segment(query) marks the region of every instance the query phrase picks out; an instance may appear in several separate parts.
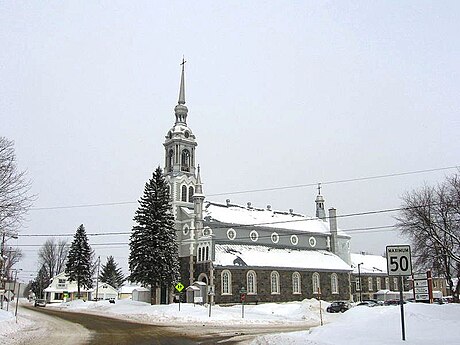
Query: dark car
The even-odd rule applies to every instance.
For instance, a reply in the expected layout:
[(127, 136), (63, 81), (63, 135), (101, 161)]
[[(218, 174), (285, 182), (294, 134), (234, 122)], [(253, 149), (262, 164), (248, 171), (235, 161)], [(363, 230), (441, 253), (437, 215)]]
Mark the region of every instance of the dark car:
[(381, 305), (377, 302), (372, 300), (363, 300), (363, 301), (357, 304), (357, 306), (362, 306), (373, 307)]
[(334, 301), (327, 307), (326, 311), (330, 313), (346, 312), (349, 308), (350, 310), (350, 303), (347, 301)]
[(44, 299), (36, 299), (34, 303), (34, 306), (37, 307), (45, 307), (46, 305), (46, 300)]

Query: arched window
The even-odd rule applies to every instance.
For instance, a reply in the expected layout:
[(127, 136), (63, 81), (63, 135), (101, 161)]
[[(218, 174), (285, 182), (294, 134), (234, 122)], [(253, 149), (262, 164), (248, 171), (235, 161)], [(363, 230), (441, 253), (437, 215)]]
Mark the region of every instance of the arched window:
[(171, 148), (171, 150), (169, 150), (168, 157), (168, 165), (167, 167), (168, 171), (172, 171), (173, 170), (174, 160), (174, 152)]
[(188, 200), (189, 202), (193, 202), (194, 189), (191, 185), (189, 188), (189, 193)]
[(228, 270), (224, 270), (221, 274), (221, 289), (222, 295), (228, 295), (232, 294), (231, 283), (232, 285), (231, 278), (231, 272)]
[(301, 277), (299, 273), (298, 272), (294, 272), (292, 276), (292, 280), (293, 294), (300, 294), (301, 292)]
[(186, 202), (187, 200), (187, 186), (183, 185), (182, 184), (181, 191), (181, 201)]
[(209, 246), (206, 246), (205, 249), (205, 260), (208, 261), (209, 259)]
[(390, 290), (390, 282), (389, 277), (385, 277), (385, 288), (386, 290)]
[(190, 152), (186, 149), (185, 148), (182, 152), (181, 159), (181, 170), (189, 172), (190, 170)]
[(368, 277), (368, 291), (373, 291), (373, 281), (372, 277)]
[(335, 273), (334, 272), (331, 276), (331, 290), (332, 294), (337, 294), (339, 293), (338, 278), (337, 274)]
[(202, 249), (200, 246), (198, 249), (198, 262), (202, 261)]
[(394, 278), (393, 279), (394, 291), (399, 291), (398, 282), (398, 278), (396, 277)]
[(312, 276), (312, 282), (313, 294), (319, 294), (320, 292), (320, 278), (319, 274), (315, 272)]
[(377, 291), (381, 290), (381, 279), (382, 278), (378, 277), (376, 279), (376, 287)]
[(247, 274), (247, 293), (250, 294), (257, 294), (257, 277), (255, 272), (251, 270)]
[(168, 194), (171, 199), (171, 187), (168, 183), (167, 188)]
[(271, 274), (271, 294), (278, 294), (280, 293), (279, 278), (279, 273), (275, 271), (274, 270)]

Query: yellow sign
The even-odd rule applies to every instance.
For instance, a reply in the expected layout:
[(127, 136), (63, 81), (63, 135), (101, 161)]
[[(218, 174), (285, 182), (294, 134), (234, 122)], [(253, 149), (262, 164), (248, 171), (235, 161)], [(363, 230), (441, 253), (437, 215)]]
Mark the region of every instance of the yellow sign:
[(179, 283), (176, 284), (175, 287), (178, 292), (180, 292), (184, 289), (184, 285), (183, 284), (179, 282)]

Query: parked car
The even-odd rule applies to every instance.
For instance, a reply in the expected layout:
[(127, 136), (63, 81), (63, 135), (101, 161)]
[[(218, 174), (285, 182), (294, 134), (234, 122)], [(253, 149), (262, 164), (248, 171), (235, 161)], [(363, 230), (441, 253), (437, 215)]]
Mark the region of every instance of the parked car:
[(34, 306), (37, 307), (45, 307), (46, 305), (46, 300), (44, 299), (36, 299), (34, 303)]
[(327, 307), (326, 311), (330, 313), (334, 313), (343, 312), (347, 311), (351, 306), (349, 302), (347, 301), (334, 301)]
[(372, 300), (363, 300), (363, 301), (357, 304), (357, 306), (362, 306), (373, 307), (381, 305), (377, 302)]
[[(384, 305), (388, 306), (389, 305), (400, 305), (400, 300), (394, 299), (390, 300), (388, 300), (384, 301)], [(406, 301), (403, 301), (403, 304), (406, 304)]]

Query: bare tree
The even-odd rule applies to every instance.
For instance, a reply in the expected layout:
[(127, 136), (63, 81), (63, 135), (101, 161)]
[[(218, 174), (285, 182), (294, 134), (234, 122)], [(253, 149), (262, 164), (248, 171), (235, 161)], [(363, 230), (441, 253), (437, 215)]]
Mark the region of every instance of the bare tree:
[(38, 264), (46, 270), (47, 276), (51, 278), (65, 270), (65, 265), (69, 249), (69, 244), (67, 240), (60, 240), (56, 241), (55, 238), (48, 238), (39, 250), (38, 255)]
[(10, 233), (15, 231), (20, 225), (23, 220), (26, 213), (30, 207), (34, 196), (29, 196), (30, 186), (30, 181), (26, 179), (26, 171), (18, 171), (16, 163), (16, 158), (14, 150), (14, 142), (4, 137), (0, 137), (0, 228), (3, 233)]
[(6, 279), (11, 281), (13, 278), (13, 273), (12, 269), (14, 265), (20, 261), (23, 257), (24, 256), (22, 250), (19, 248), (8, 247), (4, 247), (3, 253), (4, 257), (5, 266), (2, 268), (5, 273), (5, 277)]
[(459, 207), (460, 199), (459, 176), (456, 174), (435, 187), (425, 186), (423, 188), (406, 193), (402, 198), (403, 202), (403, 207), (397, 218), (400, 231), (411, 240), (413, 254), (416, 266), (422, 269), (432, 269), (436, 275), (445, 277), (455, 299), (458, 300), (460, 286), (454, 287), (452, 278), (459, 275), (458, 268), (460, 264), (460, 218)]

